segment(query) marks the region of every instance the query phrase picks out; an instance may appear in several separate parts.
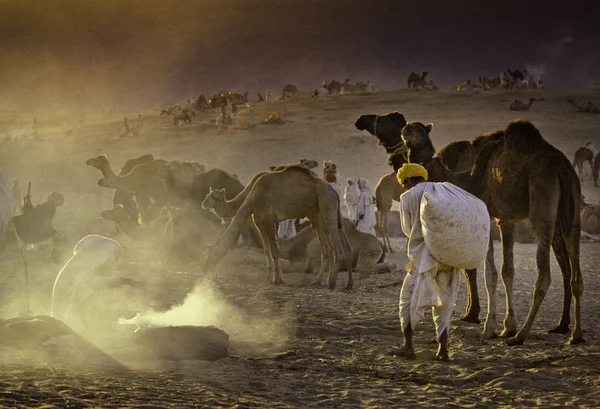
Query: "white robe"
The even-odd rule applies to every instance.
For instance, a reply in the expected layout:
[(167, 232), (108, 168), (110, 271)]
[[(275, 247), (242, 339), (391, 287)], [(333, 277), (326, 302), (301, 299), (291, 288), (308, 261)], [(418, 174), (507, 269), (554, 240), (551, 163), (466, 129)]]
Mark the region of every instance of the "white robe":
[(89, 332), (92, 316), (91, 312), (98, 315), (102, 313), (94, 310), (96, 303), (90, 302), (99, 290), (112, 286), (119, 278), (112, 276), (120, 257), (121, 246), (115, 241), (102, 236), (92, 235), (81, 239), (74, 248), (73, 255), (65, 264), (56, 277), (53, 287), (50, 314), (53, 317), (61, 320), (78, 332), (84, 335)]
[(405, 329), (409, 323), (414, 330), (423, 317), (425, 308), (432, 307), (433, 314), (438, 340), (445, 330), (449, 331), (451, 316), (458, 292), (459, 281), (460, 277), (459, 270), (438, 262), (430, 253), (424, 241), (420, 217), (420, 207), (423, 193), (430, 182), (422, 182), (400, 196), (401, 223), (403, 232), (408, 238), (408, 256), (410, 264), (406, 266), (407, 274), (404, 280), (400, 295), (400, 317), (402, 328)]
[(287, 219), (289, 220), (279, 221), (278, 237), (281, 238), (290, 238), (296, 235), (295, 220), (296, 219)]
[(345, 191), (344, 198), (348, 212), (348, 217), (351, 221), (356, 222), (357, 218), (357, 212), (358, 200), (360, 195), (360, 191), (357, 186), (355, 181), (355, 183), (346, 186)]
[(371, 234), (375, 235), (376, 214), (372, 191), (369, 189), (361, 190), (357, 206), (356, 217), (358, 221), (357, 229), (362, 232)]

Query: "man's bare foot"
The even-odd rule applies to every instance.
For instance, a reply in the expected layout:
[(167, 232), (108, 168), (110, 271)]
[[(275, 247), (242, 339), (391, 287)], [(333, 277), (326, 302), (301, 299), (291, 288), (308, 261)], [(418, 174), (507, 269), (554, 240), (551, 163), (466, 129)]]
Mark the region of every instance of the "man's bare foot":
[(414, 349), (412, 347), (408, 347), (404, 345), (398, 348), (391, 348), (388, 350), (388, 354), (402, 357), (410, 359), (414, 359), (415, 357)]
[(448, 351), (438, 351), (436, 358), (437, 361), (449, 362), (450, 361)]

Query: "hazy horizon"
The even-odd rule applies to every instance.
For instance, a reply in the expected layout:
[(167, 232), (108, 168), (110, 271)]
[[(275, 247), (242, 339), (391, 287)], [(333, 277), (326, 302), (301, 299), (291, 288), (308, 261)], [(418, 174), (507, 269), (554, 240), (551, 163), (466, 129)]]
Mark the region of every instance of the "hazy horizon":
[(479, 74), (494, 77), (507, 68), (527, 69), (543, 74), (546, 85), (588, 85), (600, 82), (600, 53), (596, 43), (600, 35), (598, 5), (587, 1), (554, 3), (505, 1), (503, 9), (472, 1), (447, 2), (327, 0), (279, 1), (275, 0), (163, 1), (84, 2), (39, 0), (34, 2), (0, 1), (0, 50), (4, 63), (0, 65), (1, 109), (46, 108), (155, 108), (184, 100), (193, 95), (208, 95), (222, 91), (249, 92), (251, 101), (268, 88), (277, 96), (284, 84), (295, 83), (302, 92), (309, 92), (325, 80), (372, 81), (379, 90), (405, 88), (407, 73), (425, 71), (441, 87), (456, 85), (467, 79), (476, 80)]

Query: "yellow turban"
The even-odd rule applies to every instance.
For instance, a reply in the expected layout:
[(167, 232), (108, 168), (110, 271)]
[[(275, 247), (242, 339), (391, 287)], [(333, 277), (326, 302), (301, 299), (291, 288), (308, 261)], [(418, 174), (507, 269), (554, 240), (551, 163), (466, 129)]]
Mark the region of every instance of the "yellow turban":
[(426, 169), (422, 166), (418, 164), (412, 163), (404, 163), (397, 173), (397, 178), (401, 186), (407, 179), (415, 177), (422, 177), (426, 180), (428, 180), (428, 173)]

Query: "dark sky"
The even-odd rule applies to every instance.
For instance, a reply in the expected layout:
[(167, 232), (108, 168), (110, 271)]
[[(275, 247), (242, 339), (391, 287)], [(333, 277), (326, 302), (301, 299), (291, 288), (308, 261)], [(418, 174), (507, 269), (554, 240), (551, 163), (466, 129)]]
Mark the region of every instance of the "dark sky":
[(202, 93), (209, 94), (223, 90), (250, 91), (252, 100), (268, 86), (273, 92), (289, 82), (297, 84), (301, 91), (310, 91), (326, 79), (372, 80), (380, 90), (404, 87), (409, 71), (429, 71), (432, 79), (442, 86), (457, 84), (467, 78), (476, 79), (478, 74), (496, 76), (506, 68), (526, 68), (543, 73), (547, 84), (588, 84), (600, 81), (600, 7), (597, 1), (567, 1), (507, 0), (496, 2), (457, 0), (359, 0), (67, 0), (0, 0), (0, 108), (75, 107), (103, 108), (114, 107), (157, 107)]

